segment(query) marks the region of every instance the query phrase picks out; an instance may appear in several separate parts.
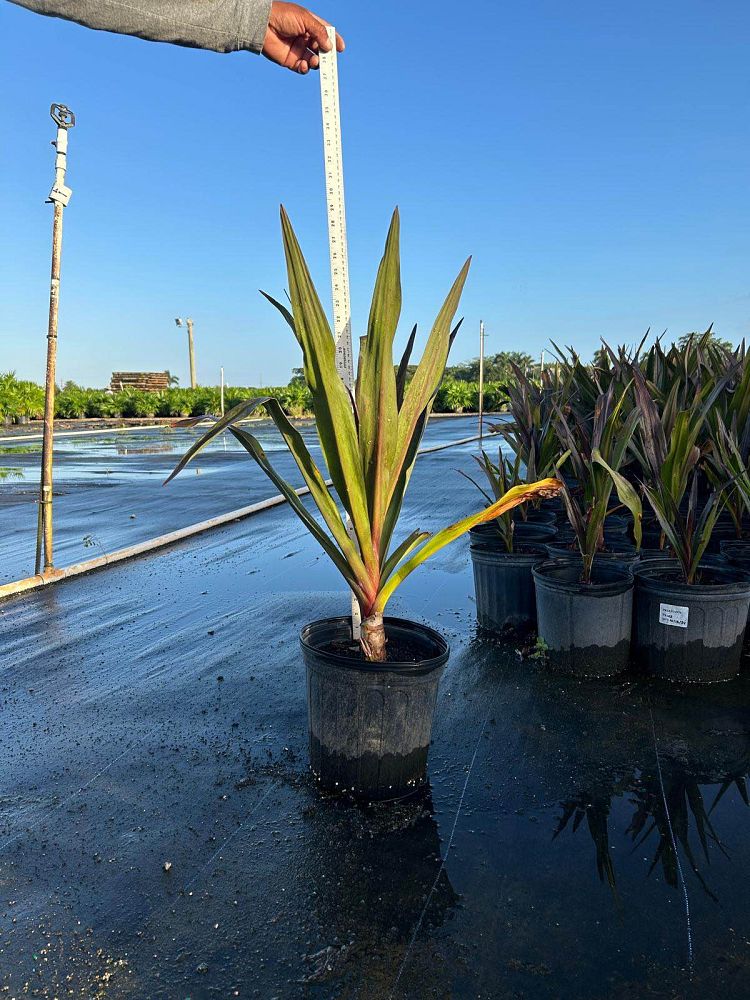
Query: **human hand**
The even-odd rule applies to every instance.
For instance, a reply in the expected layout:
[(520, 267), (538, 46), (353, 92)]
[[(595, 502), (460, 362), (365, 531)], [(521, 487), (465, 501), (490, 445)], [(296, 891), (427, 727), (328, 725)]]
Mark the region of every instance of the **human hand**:
[[(298, 4), (273, 0), (262, 51), (267, 58), (281, 66), (303, 75), (310, 69), (317, 69), (319, 64), (318, 50), (328, 52), (331, 47), (326, 28), (327, 22)], [(342, 38), (336, 34), (336, 50), (342, 52), (345, 46)]]

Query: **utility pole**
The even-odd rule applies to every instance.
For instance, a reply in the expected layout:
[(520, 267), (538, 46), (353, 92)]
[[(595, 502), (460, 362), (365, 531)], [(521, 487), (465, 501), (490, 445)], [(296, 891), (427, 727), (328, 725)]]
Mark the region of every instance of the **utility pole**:
[[(193, 320), (187, 317), (186, 322), (188, 337), (189, 359), (191, 388), (197, 388), (197, 383), (194, 346), (193, 325)], [(176, 326), (180, 328), (183, 326), (183, 320), (178, 317), (175, 321)]]
[(483, 420), (484, 398), (484, 349), (485, 333), (483, 320), (480, 320), (479, 327), (479, 400), (478, 406), (479, 412), (478, 423), (480, 452), (483, 445)]
[(544, 372), (545, 352), (543, 348), (541, 352), (540, 363), (540, 381), (542, 380)]
[(55, 168), (55, 180), (47, 202), (54, 205), (47, 347), (44, 423), (35, 568), (36, 575), (40, 573), (42, 565), (42, 547), (44, 552), (44, 574), (53, 571), (53, 450), (56, 365), (63, 224), (63, 210), (68, 205), (72, 192), (65, 184), (67, 160), (68, 130), (75, 125), (75, 114), (64, 105), (53, 103), (50, 108), (50, 114), (57, 127), (56, 139), (51, 143), (56, 147)]
[(220, 369), (220, 388), (221, 410), (221, 416), (224, 416), (225, 412), (224, 387), (225, 389), (224, 374), (224, 370), (223, 365)]

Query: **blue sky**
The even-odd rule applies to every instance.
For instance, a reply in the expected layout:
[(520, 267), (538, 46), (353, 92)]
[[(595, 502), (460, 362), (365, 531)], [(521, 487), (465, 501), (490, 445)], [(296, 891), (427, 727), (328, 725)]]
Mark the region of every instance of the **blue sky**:
[[(454, 348), (454, 361), (476, 355), (478, 320), (485, 318), (488, 350), (523, 349), (536, 355), (552, 337), (590, 356), (602, 335), (617, 343), (637, 340), (647, 327), (675, 336), (710, 324), (734, 342), (750, 333), (750, 17), (744, 0), (626, 3), (538, 0), (513, 5), (479, 0), (471, 5), (322, 0), (316, 11), (336, 23), (348, 42), (340, 68), (354, 329), (361, 331), (390, 213), (396, 203), (401, 209), (404, 303), (400, 344), (416, 320), (424, 335), (455, 273), (468, 252), (475, 258), (461, 310), (466, 322)], [(289, 211), (327, 307), (329, 300), (318, 76), (300, 78), (248, 54), (218, 55), (95, 32), (0, 2), (4, 154), (2, 162), (3, 238), (0, 242), (0, 369), (41, 380), (44, 369), (51, 207), (44, 204), (53, 176), (51, 100), (69, 103), (79, 119), (70, 141), (68, 180), (75, 194), (66, 213), (59, 360), (60, 378), (104, 385), (113, 369), (170, 369), (188, 384), (185, 339), (172, 320), (177, 314), (195, 318), (199, 381), (215, 384), (222, 364), (231, 384), (285, 383), (299, 353), (289, 330), (257, 293), (259, 287), (278, 294), (286, 286), (277, 217), (280, 201)]]

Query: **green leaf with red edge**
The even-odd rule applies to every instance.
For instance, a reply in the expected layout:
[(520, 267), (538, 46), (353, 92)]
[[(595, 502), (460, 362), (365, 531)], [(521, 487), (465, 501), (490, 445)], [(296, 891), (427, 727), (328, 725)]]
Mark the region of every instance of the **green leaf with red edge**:
[(335, 347), (329, 325), (287, 214), (281, 207), (282, 230), (295, 330), (302, 348), (305, 378), (312, 394), (318, 435), (328, 470), (339, 498), (350, 516), (364, 562), (374, 580), (378, 571), (377, 559), (373, 549), (366, 488), (360, 460), (357, 432), (349, 393), (336, 368)]
[(374, 548), (378, 553), (391, 480), (391, 471), (397, 438), (398, 420), (397, 387), (393, 361), (392, 346), (400, 315), (401, 301), (399, 238), (399, 217), (397, 209), (393, 215), (375, 284), (366, 334), (362, 341), (355, 395), (359, 421), (359, 447)]
[(350, 563), (304, 505), (294, 488), (279, 475), (268, 460), (261, 445), (253, 435), (239, 428), (231, 427), (230, 431), (256, 462), (263, 471), (276, 486), (305, 526), (331, 559), (361, 603), (365, 605), (367, 598), (361, 582), (352, 570)]

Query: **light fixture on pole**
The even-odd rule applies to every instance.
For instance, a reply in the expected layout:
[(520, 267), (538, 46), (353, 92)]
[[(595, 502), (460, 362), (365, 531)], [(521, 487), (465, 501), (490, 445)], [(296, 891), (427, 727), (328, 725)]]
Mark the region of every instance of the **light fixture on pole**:
[[(189, 358), (191, 387), (196, 389), (197, 383), (194, 346), (193, 327), (193, 320), (187, 317), (186, 322), (188, 337)], [(183, 326), (183, 320), (178, 317), (175, 321), (176, 326), (180, 328)]]

